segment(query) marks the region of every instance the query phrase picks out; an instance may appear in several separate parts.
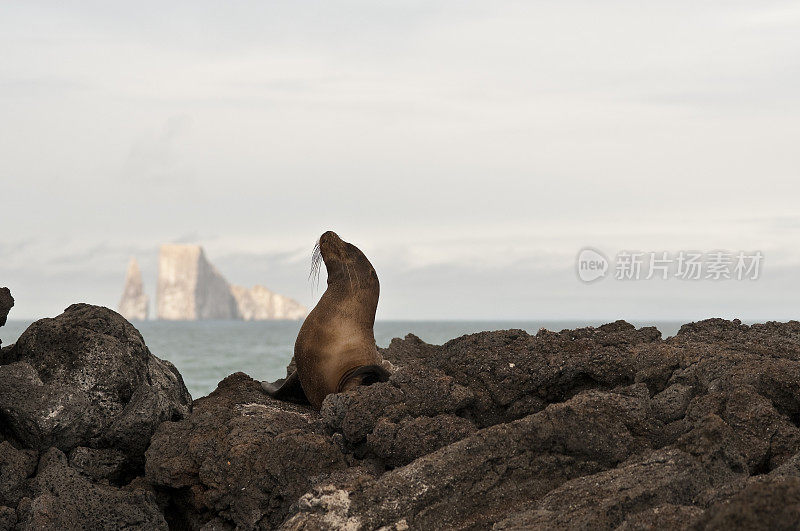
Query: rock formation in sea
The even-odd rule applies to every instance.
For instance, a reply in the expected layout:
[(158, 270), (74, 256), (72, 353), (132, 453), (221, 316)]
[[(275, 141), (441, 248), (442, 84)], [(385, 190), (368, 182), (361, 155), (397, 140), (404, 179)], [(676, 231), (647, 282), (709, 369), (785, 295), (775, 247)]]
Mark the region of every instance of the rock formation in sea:
[(675, 337), (664, 340), (654, 327), (637, 328), (623, 321), (562, 332), (507, 330), (467, 335), (433, 346), (412, 335), (394, 341), (381, 353), (398, 368), (388, 381), (326, 397), (320, 412), (272, 399), (246, 373), (225, 377), (214, 392), (191, 403), (179, 374), (170, 364), (151, 355), (135, 328), (114, 312), (96, 306), (74, 305), (59, 317), (35, 322), (0, 358), (0, 529), (66, 528), (78, 524), (89, 529), (143, 528), (152, 529), (385, 529), (797, 529), (800, 525), (800, 322), (747, 325), (717, 318), (684, 325)]
[(214, 266), (207, 259), (203, 250), (199, 245), (179, 244), (166, 244), (161, 246), (159, 258), (157, 298), (157, 318), (168, 320), (236, 319), (240, 318), (238, 306), (228, 283)]
[(161, 246), (159, 261), (159, 272), (157, 302), (158, 318), (170, 320), (227, 319), (259, 320), (282, 319), (296, 320), (304, 318), (308, 310), (295, 300), (273, 292), (263, 286), (258, 285), (250, 289), (229, 284), (217, 269), (208, 261), (202, 248), (197, 245), (184, 245), (170, 244)]
[(140, 269), (138, 263), (134, 257), (131, 257), (127, 271), (123, 293), (118, 308), (119, 313), (129, 321), (140, 321), (147, 320), (149, 315), (149, 298), (145, 293)]
[(233, 285), (231, 291), (236, 300), (241, 318), (248, 321), (255, 320), (268, 320), (277, 319), (296, 320), (304, 318), (308, 313), (307, 308), (292, 299), (273, 292), (260, 284), (250, 289), (244, 287)]

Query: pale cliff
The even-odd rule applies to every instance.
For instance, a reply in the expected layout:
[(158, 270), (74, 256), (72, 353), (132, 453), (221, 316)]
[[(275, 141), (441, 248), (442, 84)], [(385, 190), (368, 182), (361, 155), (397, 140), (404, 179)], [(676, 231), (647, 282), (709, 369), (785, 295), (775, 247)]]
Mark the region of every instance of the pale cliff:
[(157, 314), (159, 319), (172, 320), (235, 319), (240, 318), (238, 307), (227, 282), (213, 265), (209, 263), (202, 248), (197, 245), (173, 244), (161, 245), (159, 260), (157, 303)]
[(277, 319), (296, 320), (304, 318), (307, 313), (307, 309), (295, 300), (273, 292), (263, 286), (257, 285), (250, 289), (235, 285), (231, 287), (231, 291), (237, 302), (241, 318), (245, 320), (268, 320)]
[(131, 257), (127, 271), (123, 293), (118, 308), (119, 313), (129, 321), (142, 320), (147, 320), (149, 313), (149, 299), (144, 290), (141, 272), (135, 257)]
[(295, 300), (273, 292), (262, 286), (256, 286), (250, 289), (229, 284), (215, 267), (208, 261), (202, 248), (197, 245), (168, 244), (160, 246), (157, 303), (158, 319), (175, 320), (231, 319), (256, 320), (286, 319), (291, 320), (302, 319), (307, 313), (307, 309)]

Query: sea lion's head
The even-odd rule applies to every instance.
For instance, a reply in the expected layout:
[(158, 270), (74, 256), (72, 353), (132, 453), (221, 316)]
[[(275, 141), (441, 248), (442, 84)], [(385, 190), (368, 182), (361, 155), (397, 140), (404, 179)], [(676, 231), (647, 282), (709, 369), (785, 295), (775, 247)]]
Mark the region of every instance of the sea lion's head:
[(362, 251), (355, 246), (342, 240), (334, 231), (327, 231), (321, 235), (315, 250), (315, 267), (318, 267), (320, 258), (325, 264), (327, 272), (329, 289), (333, 288), (339, 291), (345, 291), (360, 298), (373, 296), (376, 304), (379, 290), (379, 281), (374, 268)]

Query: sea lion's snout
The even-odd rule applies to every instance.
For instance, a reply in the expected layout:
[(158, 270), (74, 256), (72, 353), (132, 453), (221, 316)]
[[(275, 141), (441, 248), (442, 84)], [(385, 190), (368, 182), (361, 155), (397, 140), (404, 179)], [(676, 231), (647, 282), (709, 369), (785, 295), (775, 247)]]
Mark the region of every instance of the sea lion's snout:
[(341, 238), (333, 231), (328, 231), (324, 232), (321, 236), (319, 240), (321, 244), (329, 244), (335, 242), (342, 242)]
[(319, 248), (324, 260), (335, 257), (340, 257), (345, 247), (343, 240), (333, 231), (327, 231), (322, 234), (319, 240)]

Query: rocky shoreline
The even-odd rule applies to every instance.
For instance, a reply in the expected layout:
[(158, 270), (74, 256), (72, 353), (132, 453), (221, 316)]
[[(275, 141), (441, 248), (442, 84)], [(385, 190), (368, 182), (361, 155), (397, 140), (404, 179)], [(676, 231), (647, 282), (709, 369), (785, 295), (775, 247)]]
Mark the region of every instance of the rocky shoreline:
[(15, 343), (0, 349), (0, 529), (370, 529), (730, 529), (796, 529), (800, 523), (800, 322), (752, 324), (715, 319), (684, 325), (675, 337), (664, 340), (656, 328), (636, 328), (622, 320), (595, 328), (536, 333), (511, 330), (466, 335), (436, 347), (411, 335), (394, 341), (381, 353), (398, 368), (389, 381), (328, 397), (320, 412), (270, 399), (253, 379), (241, 372), (228, 376), (212, 394), (193, 401), (175, 367), (151, 354), (135, 327), (108, 308), (77, 303), (56, 318), (37, 321)]

